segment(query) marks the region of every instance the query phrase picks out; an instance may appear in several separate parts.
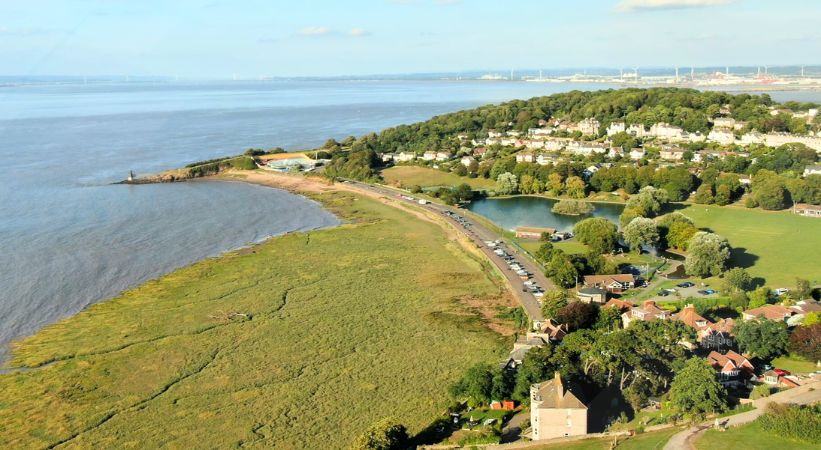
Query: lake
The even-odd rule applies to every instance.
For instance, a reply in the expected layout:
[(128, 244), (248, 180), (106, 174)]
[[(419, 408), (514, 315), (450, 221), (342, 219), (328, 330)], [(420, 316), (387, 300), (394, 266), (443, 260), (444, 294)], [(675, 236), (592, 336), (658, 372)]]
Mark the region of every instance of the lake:
[(557, 201), (541, 197), (527, 196), (519, 196), (499, 199), (487, 198), (474, 201), (469, 204), (468, 209), (489, 219), (505, 229), (512, 230), (520, 226), (529, 226), (554, 228), (560, 231), (571, 231), (575, 223), (589, 217), (604, 217), (618, 224), (618, 219), (623, 209), (623, 204), (594, 203), (595, 209), (591, 214), (579, 216), (568, 216), (555, 214), (550, 210)]

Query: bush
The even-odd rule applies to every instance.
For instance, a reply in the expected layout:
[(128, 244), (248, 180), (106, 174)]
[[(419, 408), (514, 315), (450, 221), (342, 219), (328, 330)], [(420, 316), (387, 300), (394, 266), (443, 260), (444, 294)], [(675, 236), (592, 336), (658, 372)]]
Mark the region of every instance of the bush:
[(412, 185), (409, 189), (411, 193), (417, 194), (418, 193), (422, 192), (422, 190), (421, 186), (417, 185)]
[(763, 429), (783, 437), (797, 439), (812, 443), (821, 442), (821, 405), (806, 406), (788, 405), (782, 405), (770, 403), (765, 414), (758, 419), (759, 423)]
[(752, 391), (750, 397), (752, 400), (763, 398), (770, 396), (772, 392), (772, 388), (767, 384), (763, 384), (755, 387)]
[(553, 213), (565, 215), (574, 215), (572, 216), (587, 214), (591, 213), (596, 208), (590, 203), (577, 200), (569, 200), (565, 199), (558, 202), (553, 206), (551, 210)]

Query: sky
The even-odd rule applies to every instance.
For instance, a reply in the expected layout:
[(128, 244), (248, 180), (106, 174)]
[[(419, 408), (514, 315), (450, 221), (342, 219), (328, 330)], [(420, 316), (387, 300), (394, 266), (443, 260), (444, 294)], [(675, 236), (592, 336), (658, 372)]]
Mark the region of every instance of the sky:
[(545, 69), (598, 67), (739, 66), (821, 64), (821, 0), (300, 0), (0, 0), (0, 75), (152, 75), (193, 77), (326, 76), (447, 72), (500, 69)]

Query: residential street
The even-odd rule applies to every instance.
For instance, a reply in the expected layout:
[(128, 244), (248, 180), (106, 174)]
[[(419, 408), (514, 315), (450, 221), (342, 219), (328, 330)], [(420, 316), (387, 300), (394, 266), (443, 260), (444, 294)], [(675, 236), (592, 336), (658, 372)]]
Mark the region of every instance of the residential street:
[[(409, 203), (434, 211), (473, 241), (505, 277), (530, 320), (536, 322), (541, 322), (543, 318), (539, 301), (529, 292), (525, 288), (524, 282), (511, 270), (503, 259), (494, 253), (484, 242), (489, 241), (504, 240), (501, 236), (469, 218), (470, 226), (465, 227), (451, 216), (445, 215), (443, 211), (449, 211), (464, 217), (459, 209), (429, 202), (424, 205), (405, 199)], [(497, 247), (515, 257), (519, 263), (528, 272), (532, 274), (532, 280), (547, 291), (555, 288), (554, 284), (544, 275), (539, 267), (525, 255), (504, 242)], [(359, 182), (348, 182), (349, 184), (361, 189), (392, 197), (409, 194), (387, 188)]]
[[(802, 386), (777, 393), (765, 398), (752, 401), (756, 409), (719, 420), (726, 428), (745, 424), (753, 421), (765, 412), (767, 403), (773, 403), (811, 404), (821, 401), (821, 380), (816, 377), (812, 381), (808, 381)], [(689, 428), (673, 436), (665, 446), (663, 450), (692, 450), (696, 448), (695, 443), (701, 435), (714, 425), (714, 419)]]

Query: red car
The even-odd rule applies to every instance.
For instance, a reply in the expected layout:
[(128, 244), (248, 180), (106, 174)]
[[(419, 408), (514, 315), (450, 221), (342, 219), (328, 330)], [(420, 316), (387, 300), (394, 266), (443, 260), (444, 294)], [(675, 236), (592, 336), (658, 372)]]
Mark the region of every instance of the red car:
[(790, 374), (790, 372), (782, 369), (773, 369), (774, 372), (779, 376), (791, 375)]

